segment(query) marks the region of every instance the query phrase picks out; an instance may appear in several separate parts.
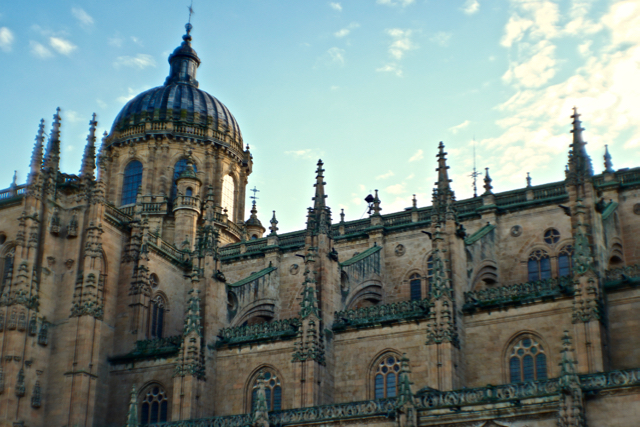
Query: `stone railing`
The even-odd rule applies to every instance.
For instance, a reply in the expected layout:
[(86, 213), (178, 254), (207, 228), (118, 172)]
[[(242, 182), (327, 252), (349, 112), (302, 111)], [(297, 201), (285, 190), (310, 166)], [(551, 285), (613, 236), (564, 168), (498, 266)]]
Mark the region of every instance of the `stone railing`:
[(329, 405), (269, 412), (269, 424), (274, 426), (293, 425), (354, 419), (369, 417), (386, 417), (394, 412), (396, 404), (396, 398), (382, 399)]
[(345, 235), (361, 233), (368, 229), (370, 226), (370, 222), (369, 218), (364, 220), (360, 220), (356, 221), (350, 223), (348, 222), (344, 224), (345, 231)]
[(520, 304), (533, 301), (539, 299), (552, 298), (573, 292), (571, 276), (555, 278), (504, 286), (493, 287), (477, 291), (464, 292), (464, 302), (463, 311), (472, 311), (479, 308), (497, 307)]
[(627, 185), (636, 184), (640, 183), (640, 168), (635, 168), (632, 170), (630, 170), (616, 173), (616, 177), (621, 184)]
[(177, 335), (163, 338), (137, 341), (136, 343), (136, 348), (131, 352), (127, 354), (109, 358), (109, 362), (116, 364), (119, 363), (128, 363), (136, 360), (147, 359), (168, 358), (174, 356), (179, 350), (182, 339), (182, 335)]
[(465, 200), (454, 204), (458, 216), (462, 217), (467, 216), (471, 216), (475, 214), (478, 208), (482, 207), (483, 203), (482, 198), (472, 198), (474, 199)]
[(27, 186), (28, 185), (25, 184), (13, 187), (12, 187), (2, 190), (0, 190), (0, 201), (1, 201), (15, 197), (21, 196), (25, 194), (27, 190)]
[(115, 221), (122, 225), (128, 224), (132, 219), (132, 217), (121, 210), (110, 204), (105, 204), (105, 215), (109, 216)]
[(399, 213), (389, 215), (387, 216), (383, 216), (383, 225), (386, 227), (396, 226), (399, 225), (408, 224), (412, 222), (412, 218), (411, 211), (407, 211)]
[(616, 268), (609, 270), (605, 270), (605, 282), (610, 282), (615, 281), (622, 280), (634, 277), (640, 277), (640, 265), (634, 265)]
[(590, 391), (590, 392), (613, 388), (635, 386), (640, 386), (640, 368), (625, 370), (613, 371), (602, 373), (580, 375), (581, 388), (586, 391)]
[(221, 329), (218, 335), (218, 340), (215, 347), (220, 347), (224, 345), (236, 345), (264, 341), (280, 340), (295, 337), (300, 326), (300, 319), (295, 318), (278, 320), (272, 322), (259, 324), (225, 328)]
[(175, 199), (173, 205), (173, 210), (184, 209), (184, 208), (196, 210), (200, 214), (201, 205), (201, 201), (199, 197), (190, 196), (182, 195), (178, 195)]
[(557, 394), (560, 388), (558, 379), (551, 379), (547, 380), (534, 381), (476, 388), (452, 390), (452, 391), (423, 390), (419, 391), (416, 396), (417, 406), (422, 409), (433, 409), (471, 405), (492, 403), (496, 403), (504, 401), (519, 400), (547, 396)]
[(516, 190), (514, 191), (506, 192), (501, 194), (499, 193), (495, 195), (495, 204), (500, 207), (509, 207), (507, 206), (523, 203), (527, 201), (526, 192), (525, 190)]
[(537, 187), (533, 187), (533, 199), (536, 200), (546, 199), (567, 196), (566, 189), (564, 182), (561, 182), (550, 185), (541, 186)]
[(341, 311), (335, 312), (333, 328), (334, 331), (344, 330), (350, 327), (360, 327), (375, 326), (381, 324), (424, 318), (428, 317), (430, 303), (428, 299), (404, 301), (394, 303)]
[(297, 233), (292, 233), (281, 235), (283, 236), (278, 236), (278, 243), (280, 247), (285, 247), (304, 246), (305, 242), (306, 234), (305, 232), (295, 232)]
[(243, 415), (222, 416), (189, 420), (154, 423), (152, 427), (243, 427), (250, 426), (252, 422), (252, 418), (251, 414), (241, 414)]

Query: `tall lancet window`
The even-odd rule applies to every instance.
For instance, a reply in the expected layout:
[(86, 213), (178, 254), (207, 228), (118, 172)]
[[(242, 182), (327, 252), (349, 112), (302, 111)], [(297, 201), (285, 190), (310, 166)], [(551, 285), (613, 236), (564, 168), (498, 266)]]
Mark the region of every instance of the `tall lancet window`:
[(168, 396), (164, 389), (160, 385), (154, 384), (146, 388), (141, 394), (140, 424), (144, 426), (154, 424), (161, 422), (166, 422), (168, 418)]
[(121, 205), (127, 205), (135, 203), (138, 189), (142, 183), (142, 178), (143, 168), (142, 163), (136, 160), (132, 160), (125, 168), (122, 190)]
[(227, 209), (227, 214), (230, 219), (234, 219), (234, 201), (235, 185), (233, 179), (230, 175), (226, 175), (223, 179), (222, 188), (222, 198), (221, 203), (222, 207)]
[[(182, 159), (177, 161), (174, 167), (173, 181), (172, 182), (171, 196), (170, 200), (173, 201), (177, 194), (177, 185), (176, 181), (182, 172), (186, 169), (187, 165), (187, 159)], [(194, 162), (193, 167), (195, 172), (197, 172), (197, 168)]]
[(165, 306), (166, 306), (165, 301), (163, 297), (158, 295), (150, 301), (150, 306), (149, 333), (149, 337), (153, 339), (158, 339), (163, 337)]

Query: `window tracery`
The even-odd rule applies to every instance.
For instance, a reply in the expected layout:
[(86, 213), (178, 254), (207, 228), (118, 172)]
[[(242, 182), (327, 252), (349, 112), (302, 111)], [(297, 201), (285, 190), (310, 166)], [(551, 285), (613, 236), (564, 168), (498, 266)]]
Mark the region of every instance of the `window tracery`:
[(527, 335), (522, 337), (512, 347), (508, 357), (509, 375), (510, 382), (516, 382), (540, 380), (548, 378), (547, 369), (547, 361), (545, 349), (538, 339), (535, 336)]
[(133, 160), (125, 167), (121, 199), (121, 205), (127, 205), (135, 203), (138, 189), (142, 183), (142, 179), (143, 167), (141, 161)]
[(572, 264), (573, 250), (572, 245), (566, 245), (561, 248), (558, 254), (558, 276), (562, 277), (563, 276), (568, 276), (571, 274)]
[(166, 392), (160, 385), (154, 384), (141, 393), (142, 399), (140, 407), (140, 424), (144, 426), (161, 422), (166, 422), (168, 418), (168, 398)]
[(273, 411), (282, 409), (282, 387), (280, 378), (274, 370), (264, 368), (257, 374), (253, 380), (251, 388), (251, 409), (253, 410), (255, 406), (258, 382), (258, 377), (261, 372), (264, 376), (265, 393), (268, 409), (269, 411)]
[(161, 338), (163, 337), (164, 321), (164, 317), (166, 304), (164, 298), (160, 295), (158, 295), (150, 301), (150, 310), (149, 333), (149, 337), (153, 339)]
[(553, 228), (550, 228), (545, 231), (544, 235), (544, 239), (545, 243), (549, 244), (553, 244), (557, 243), (560, 239), (560, 233), (557, 229)]
[(543, 250), (539, 249), (533, 251), (529, 256), (527, 265), (528, 269), (528, 281), (535, 281), (540, 280), (547, 279), (551, 277), (551, 265), (549, 256), (547, 252)]
[(377, 399), (396, 397), (398, 390), (398, 376), (400, 369), (400, 361), (398, 356), (394, 354), (386, 354), (379, 359), (375, 366), (374, 385), (374, 398)]

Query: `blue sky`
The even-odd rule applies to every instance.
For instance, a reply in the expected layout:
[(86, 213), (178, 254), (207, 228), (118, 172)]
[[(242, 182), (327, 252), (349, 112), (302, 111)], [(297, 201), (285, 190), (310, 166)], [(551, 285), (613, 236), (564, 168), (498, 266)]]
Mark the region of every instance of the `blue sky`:
[[(570, 140), (571, 106), (579, 106), (595, 171), (601, 173), (604, 144), (609, 144), (615, 168), (640, 166), (640, 0), (472, 0), (230, 1), (194, 0), (193, 45), (203, 62), (198, 72), (200, 87), (220, 99), (233, 112), (254, 155), (254, 170), (248, 185), (259, 189), (258, 212), (265, 225), (275, 209), (282, 232), (303, 228), (306, 209), (312, 202), (315, 164), (320, 157), (325, 163), (328, 200), (337, 222), (342, 207), (348, 219), (359, 219), (365, 210), (364, 196), (379, 188), (384, 214), (410, 207), (412, 194), (417, 194), (419, 206), (429, 205), (435, 174), (437, 144), (442, 139), (447, 147), (453, 187), (459, 199), (471, 196), (472, 142), (475, 136), (478, 169), (490, 168), (495, 192), (524, 186), (527, 171), (535, 184), (562, 180)], [(167, 55), (180, 43), (187, 17), (187, 1), (59, 1), (4, 2), (0, 7), (0, 142), (4, 155), (0, 157), (0, 186), (7, 187), (16, 168), (20, 182), (24, 181), (39, 120), (45, 118), (48, 130), (56, 106), (62, 107), (63, 171), (78, 172), (91, 114), (97, 112), (100, 131), (109, 130), (117, 112), (131, 96), (162, 83), (168, 72)]]

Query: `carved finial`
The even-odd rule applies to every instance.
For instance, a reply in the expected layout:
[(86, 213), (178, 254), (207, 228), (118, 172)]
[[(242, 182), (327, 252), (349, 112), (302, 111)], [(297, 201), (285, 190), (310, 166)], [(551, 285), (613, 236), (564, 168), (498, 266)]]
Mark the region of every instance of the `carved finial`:
[(316, 188), (315, 195), (312, 200), (314, 201), (314, 209), (317, 210), (325, 208), (325, 198), (327, 197), (325, 194), (325, 185), (323, 173), (324, 171), (323, 167), (323, 163), (321, 159), (319, 159), (317, 164), (316, 177), (316, 182), (313, 186)]
[(43, 149), (45, 137), (45, 120), (41, 119), (32, 154), (30, 165), (30, 172), (28, 180), (29, 184), (31, 184), (35, 178), (35, 177), (40, 171), (42, 167), (43, 157)]
[(96, 120), (96, 115), (97, 114), (93, 113), (92, 118), (89, 123), (90, 127), (89, 133), (87, 137), (87, 143), (85, 147), (80, 174), (81, 177), (93, 180), (96, 177), (94, 176), (95, 170), (95, 161), (96, 157), (95, 152), (95, 144), (96, 138), (95, 133), (98, 122)]
[(492, 194), (492, 190), (493, 188), (491, 184), (492, 180), (489, 174), (489, 169), (488, 166), (485, 170), (484, 187), (485, 191), (484, 195), (487, 195)]
[(574, 184), (582, 183), (587, 178), (591, 177), (593, 174), (591, 160), (586, 151), (586, 143), (583, 139), (582, 133), (584, 130), (581, 125), (581, 121), (579, 120), (580, 114), (576, 113), (578, 108), (574, 107), (572, 116), (573, 120), (573, 128), (571, 132), (573, 133), (573, 141), (571, 145), (571, 149), (569, 154), (568, 171), (568, 177), (569, 183)]
[(561, 370), (560, 376), (571, 375), (576, 373), (575, 368), (576, 363), (572, 355), (573, 351), (570, 334), (569, 336), (569, 330), (565, 330), (562, 339), (561, 362), (559, 363)]
[(527, 172), (526, 183), (527, 181), (527, 187), (531, 187), (531, 179), (530, 174), (531, 173)]
[(130, 394), (129, 410), (128, 411), (126, 427), (138, 427), (139, 423), (137, 413), (137, 394), (135, 384), (132, 387)]
[(605, 145), (605, 149), (604, 160), (605, 173), (614, 173), (613, 165), (611, 156), (608, 150), (608, 145)]
[(344, 222), (345, 216), (344, 209), (342, 207), (340, 215), (341, 221), (339, 222), (344, 223), (345, 221)]
[(53, 123), (45, 155), (45, 160), (44, 162), (45, 168), (52, 172), (57, 172), (59, 167), (60, 153), (60, 129), (61, 125), (60, 108), (58, 107), (53, 117)]
[(251, 422), (251, 427), (269, 427), (268, 405), (266, 395), (266, 387), (265, 383), (266, 381), (264, 372), (260, 372), (257, 378), (255, 389), (255, 401), (252, 409)]
[(414, 395), (411, 386), (413, 384), (410, 380), (410, 374), (411, 372), (409, 364), (409, 360), (404, 352), (400, 360), (400, 371), (398, 375), (398, 396), (396, 404), (397, 408), (398, 407), (408, 404), (412, 405), (415, 404)]
[(417, 209), (417, 201), (416, 194), (413, 194), (412, 203), (412, 207), (413, 209)]
[(17, 186), (17, 170), (15, 170), (14, 173), (11, 186), (12, 188), (16, 188)]
[(271, 226), (269, 227), (270, 231), (271, 231), (270, 236), (274, 236), (278, 234), (277, 233), (278, 227), (277, 226), (278, 222), (276, 218), (276, 212), (274, 209), (272, 218), (270, 221)]
[(376, 189), (374, 194), (375, 194), (372, 206), (373, 215), (380, 215), (380, 211), (383, 209), (380, 207), (381, 201), (378, 196), (378, 190)]
[(438, 161), (438, 166), (436, 170), (438, 173), (438, 179), (433, 194), (433, 203), (435, 220), (441, 222), (450, 219), (456, 220), (455, 210), (453, 208), (453, 203), (455, 199), (454, 193), (451, 189), (450, 184), (451, 181), (448, 176), (448, 171), (449, 167), (446, 163), (446, 154), (442, 140), (438, 146), (439, 150), (437, 155)]

